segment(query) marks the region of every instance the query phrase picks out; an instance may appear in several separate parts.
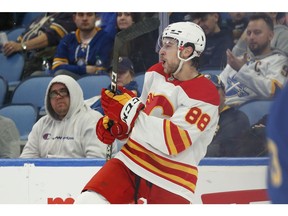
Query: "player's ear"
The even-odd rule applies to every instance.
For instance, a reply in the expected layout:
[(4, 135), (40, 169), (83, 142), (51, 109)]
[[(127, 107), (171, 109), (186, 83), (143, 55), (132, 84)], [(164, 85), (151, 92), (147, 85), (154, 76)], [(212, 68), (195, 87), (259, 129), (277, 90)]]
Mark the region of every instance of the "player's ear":
[(189, 42), (187, 43), (183, 46), (183, 56), (185, 59), (188, 58), (193, 55), (193, 53), (195, 49), (195, 45), (192, 43)]
[(183, 58), (187, 59), (188, 58), (192, 55), (194, 51), (193, 47), (189, 46), (188, 46), (184, 48), (182, 54)]

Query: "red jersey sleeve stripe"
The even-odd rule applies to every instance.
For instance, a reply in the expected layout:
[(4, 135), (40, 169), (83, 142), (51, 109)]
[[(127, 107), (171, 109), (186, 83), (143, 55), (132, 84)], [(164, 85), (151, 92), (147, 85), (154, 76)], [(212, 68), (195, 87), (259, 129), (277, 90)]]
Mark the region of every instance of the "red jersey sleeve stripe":
[(175, 155), (182, 151), (186, 149), (193, 144), (192, 143), (192, 142), (187, 131), (184, 130), (180, 128), (170, 121), (168, 120), (164, 120), (164, 134), (167, 148), (170, 155)]

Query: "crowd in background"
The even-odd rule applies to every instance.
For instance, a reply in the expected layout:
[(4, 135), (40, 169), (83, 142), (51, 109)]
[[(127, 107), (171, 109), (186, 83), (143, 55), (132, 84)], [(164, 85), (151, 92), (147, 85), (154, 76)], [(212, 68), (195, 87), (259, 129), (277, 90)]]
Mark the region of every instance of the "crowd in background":
[[(22, 52), (25, 56), (25, 66), (23, 72), (22, 80), (30, 76), (48, 75), (55, 76), (64, 73), (59, 73), (59, 69), (71, 70), (73, 74), (72, 64), (76, 72), (71, 76), (75, 79), (88, 74), (104, 74), (111, 75), (114, 39), (117, 33), (139, 21), (151, 17), (158, 17), (158, 13), (146, 13), (120, 12), (118, 13), (89, 13), (95, 16), (92, 20), (91, 34), (82, 26), (75, 21), (74, 13), (44, 13), (28, 26), (24, 32), (18, 37), (17, 41), (9, 41), (3, 53), (8, 57), (17, 52)], [(266, 53), (257, 53), (250, 49), (247, 43), (247, 27), (249, 23), (249, 17), (255, 13), (190, 13), (184, 12), (182, 13), (169, 13), (169, 23), (184, 21), (191, 21), (197, 23), (204, 30), (206, 37), (206, 47), (200, 59), (198, 67), (200, 71), (211, 70), (226, 70), (227, 64), (231, 66), (231, 58), (245, 56), (247, 62), (261, 60)], [(126, 44), (119, 55), (129, 58), (132, 62), (133, 76), (144, 72), (153, 65), (157, 63), (159, 58), (157, 53), (159, 42), (159, 33), (157, 29)], [(242, 123), (245, 127), (235, 129), (240, 131), (236, 137), (228, 139), (230, 143), (242, 142), (249, 136), (254, 142), (244, 141), (251, 145), (256, 142), (260, 142), (259, 146), (252, 154), (247, 151), (243, 152), (239, 146), (234, 149), (230, 146), (230, 152), (212, 152), (213, 145), (209, 150), (207, 156), (267, 156), (267, 150), (265, 144), (265, 133), (266, 115), (254, 125), (250, 127), (242, 113), (238, 118), (247, 123)], [(271, 47), (279, 49), (283, 55), (284, 60), (282, 71), (283, 79), (280, 84), (273, 77), (273, 82), (277, 82), (274, 88), (283, 88), (288, 72), (287, 66), (288, 42), (288, 15), (284, 13), (267, 13), (273, 22), (273, 29), (274, 35), (271, 39)], [(25, 13), (0, 13), (0, 31), (8, 32), (20, 26)], [(224, 90), (223, 96), (234, 93), (229, 89), (235, 80), (231, 79), (219, 81), (225, 83), (219, 88)], [(43, 60), (48, 61), (48, 73), (43, 72)], [(16, 153), (4, 157), (19, 157), (19, 148)], [(87, 40), (79, 46), (76, 40), (84, 40), (85, 36)], [(89, 52), (94, 52), (92, 57), (98, 56), (95, 60), (90, 59)], [(36, 23), (43, 25), (36, 30)], [(93, 39), (95, 43), (92, 48), (90, 43)], [(252, 55), (251, 59), (246, 58), (247, 54)], [(273, 96), (276, 91), (268, 93)], [(30, 34), (32, 28), (35, 35)], [(236, 70), (240, 71), (244, 64)], [(91, 64), (93, 69), (86, 67)], [(232, 115), (237, 116), (234, 110)], [(80, 32), (86, 32), (86, 36)], [(222, 74), (219, 78), (224, 79)], [(246, 133), (247, 137), (242, 136)]]

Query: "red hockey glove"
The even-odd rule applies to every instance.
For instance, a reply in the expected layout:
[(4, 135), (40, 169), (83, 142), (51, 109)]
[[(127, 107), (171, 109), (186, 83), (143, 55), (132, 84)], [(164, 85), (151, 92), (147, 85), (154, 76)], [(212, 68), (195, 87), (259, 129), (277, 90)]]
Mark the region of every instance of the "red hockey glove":
[(118, 124), (118, 122), (114, 122), (113, 120), (110, 120), (109, 124), (110, 126), (109, 130), (112, 135), (113, 136), (118, 139), (120, 140), (127, 139), (129, 134), (128, 130), (128, 126), (124, 123), (121, 120)]
[(115, 138), (110, 132), (108, 128), (109, 127), (108, 124), (109, 120), (108, 116), (103, 116), (105, 117), (100, 118), (96, 126), (96, 133), (100, 141), (101, 141), (106, 144), (110, 145), (114, 142)]
[(109, 90), (106, 90), (102, 92), (102, 96), (101, 97), (105, 98), (106, 103), (107, 101), (106, 108), (106, 115), (117, 124), (116, 124), (118, 128), (114, 131), (119, 131), (119, 133), (114, 133), (113, 132), (114, 136), (119, 136), (116, 134), (129, 134), (131, 130), (134, 125), (134, 123), (140, 113), (138, 112), (144, 108), (144, 104), (137, 97), (133, 97), (128, 93), (126, 92), (122, 94), (118, 95), (113, 93)]
[(111, 120), (109, 120), (108, 116), (103, 116), (98, 122), (96, 128), (96, 133), (100, 141), (101, 141), (106, 144), (110, 145), (114, 142), (115, 138), (122, 140), (128, 138), (128, 135), (124, 132), (126, 132), (128, 128), (123, 128), (123, 126), (119, 125)]
[[(112, 101), (113, 96), (118, 95), (120, 95), (126, 93), (132, 97), (133, 97), (137, 96), (131, 91), (121, 86), (118, 86), (118, 90), (117, 90), (116, 94), (115, 94), (108, 89), (104, 89), (104, 87), (101, 92), (101, 105), (103, 109), (105, 114), (108, 113), (108, 104), (109, 106), (111, 99)], [(109, 92), (109, 96), (106, 91), (108, 90), (110, 93)]]

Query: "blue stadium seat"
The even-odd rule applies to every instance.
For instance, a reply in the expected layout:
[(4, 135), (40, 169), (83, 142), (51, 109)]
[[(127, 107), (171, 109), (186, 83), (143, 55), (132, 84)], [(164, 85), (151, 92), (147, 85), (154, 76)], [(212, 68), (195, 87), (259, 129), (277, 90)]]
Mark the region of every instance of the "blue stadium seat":
[(238, 109), (246, 114), (250, 122), (250, 124), (251, 126), (259, 121), (264, 115), (269, 114), (271, 105), (272, 104), (274, 100), (272, 99), (254, 99), (256, 100), (251, 100), (244, 103), (239, 106)]
[(0, 76), (0, 105), (1, 107), (4, 103), (7, 95), (8, 90), (8, 86), (7, 82), (4, 78)]
[(38, 112), (36, 108), (31, 104), (10, 104), (4, 106), (0, 108), (0, 114), (13, 120), (20, 134), (20, 140), (27, 140), (30, 132), (33, 126), (36, 122), (38, 117)]
[(18, 27), (14, 28), (11, 30), (7, 32), (7, 36), (9, 41), (17, 41), (18, 36), (20, 36), (25, 30), (25, 28), (23, 27)]
[(107, 88), (111, 83), (111, 78), (107, 75), (87, 75), (80, 77), (77, 81), (83, 90), (84, 98), (85, 100), (101, 94), (102, 87), (103, 88)]
[(205, 70), (201, 70), (199, 71), (203, 74), (211, 74), (218, 75), (224, 70), (218, 69), (203, 69)]
[(8, 83), (8, 85), (9, 91), (13, 90), (15, 87), (20, 81), (22, 74), (24, 66), (24, 57), (22, 54), (18, 53), (16, 53), (8, 57), (4, 56), (4, 54), (2, 53), (0, 53), (0, 63), (1, 61), (0, 68), (0, 76), (2, 76)]
[(24, 104), (29, 103), (34, 105), (38, 110), (39, 111), (44, 105), (44, 101), (47, 87), (50, 82), (53, 78), (52, 76), (32, 76), (20, 82), (14, 90), (12, 94), (11, 103), (12, 104)]
[(146, 73), (139, 73), (135, 75), (134, 80), (137, 82), (139, 91), (142, 92), (144, 82), (145, 74)]

